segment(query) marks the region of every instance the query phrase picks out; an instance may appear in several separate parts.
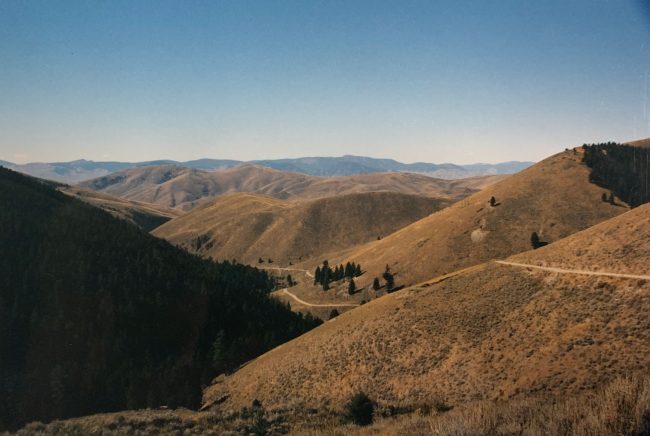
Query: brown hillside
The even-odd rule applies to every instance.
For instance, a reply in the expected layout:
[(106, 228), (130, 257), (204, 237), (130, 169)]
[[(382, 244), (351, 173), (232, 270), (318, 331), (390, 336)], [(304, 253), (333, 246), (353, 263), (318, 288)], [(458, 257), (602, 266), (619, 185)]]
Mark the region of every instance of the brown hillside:
[(650, 138), (647, 138), (645, 139), (633, 141), (626, 143), (629, 145), (640, 147), (650, 147)]
[[(241, 407), (257, 398), (268, 408), (310, 407), (337, 410), (356, 391), (364, 391), (382, 407), (397, 406), (410, 408), (443, 403), (454, 406), (476, 400), (519, 398), (534, 394), (563, 396), (599, 387), (618, 377), (636, 374), (650, 365), (650, 281), (556, 273), (489, 263), (437, 282), (409, 288), (386, 296), (345, 313), (310, 332), (254, 360), (229, 377), (220, 378), (203, 393), (206, 406), (219, 403), (221, 408)], [(509, 259), (537, 264), (554, 260), (571, 262), (579, 245), (583, 256), (597, 263), (601, 271), (612, 269), (635, 274), (650, 274), (650, 222), (647, 218), (650, 205), (645, 205), (552, 246)], [(627, 268), (616, 258), (620, 253), (624, 244)], [(601, 244), (593, 235), (604, 235)]]
[[(388, 263), (395, 274), (397, 283), (408, 285), (492, 259), (501, 258), (531, 249), (531, 232), (537, 232), (543, 241), (556, 241), (626, 211), (623, 205), (614, 206), (601, 201), (604, 190), (588, 181), (589, 169), (581, 162), (582, 150), (571, 150), (553, 156), (521, 172), (511, 176), (443, 210), (414, 223), (383, 239), (333, 257), (334, 264), (350, 260), (359, 262), (369, 271), (365, 276), (365, 283), (380, 275)], [(496, 207), (489, 205), (490, 196), (496, 197)]]
[(261, 257), (285, 264), (313, 258), (329, 252), (359, 245), (391, 233), (402, 227), (449, 205), (451, 201), (390, 192), (374, 192), (342, 195), (313, 200), (290, 202), (256, 194), (233, 194), (219, 197), (156, 229), (154, 235), (198, 253), (205, 254), (222, 260), (235, 258), (243, 263), (255, 263)]
[(143, 203), (135, 201), (126, 200), (90, 190), (74, 187), (63, 187), (58, 189), (64, 193), (70, 195), (110, 213), (118, 218), (126, 220), (148, 232), (156, 228), (174, 218), (178, 217), (183, 213), (177, 210), (166, 208), (160, 205)]
[(167, 207), (185, 210), (191, 209), (207, 198), (230, 193), (245, 192), (266, 195), (281, 199), (311, 199), (343, 194), (383, 191), (450, 199), (460, 199), (491, 183), (501, 180), (504, 176), (490, 176), (476, 177), (465, 180), (444, 180), (411, 173), (376, 173), (342, 177), (318, 177), (295, 173), (283, 172), (259, 166), (247, 164), (220, 171), (208, 172), (171, 165), (165, 166), (136, 168), (115, 173), (83, 183), (79, 186), (126, 199), (158, 204)]

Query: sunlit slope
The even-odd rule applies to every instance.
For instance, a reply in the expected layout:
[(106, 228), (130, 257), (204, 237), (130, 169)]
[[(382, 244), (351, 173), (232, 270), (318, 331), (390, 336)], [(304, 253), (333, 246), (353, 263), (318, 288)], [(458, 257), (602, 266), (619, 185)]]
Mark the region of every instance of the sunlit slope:
[[(559, 396), (597, 387), (619, 376), (634, 374), (647, 368), (650, 361), (650, 281), (545, 272), (491, 262), (435, 283), (409, 288), (386, 296), (346, 313), (305, 335), (254, 360), (229, 377), (217, 379), (204, 393), (204, 405), (222, 402), (221, 407), (245, 406), (257, 397), (267, 408), (307, 407), (340, 409), (352, 393), (362, 390), (383, 406), (415, 407), (444, 403), (452, 406), (476, 399), (502, 399), (540, 393)], [(581, 266), (576, 261), (576, 247), (602, 271), (610, 270), (645, 275), (650, 274), (650, 206), (646, 205), (555, 244), (511, 259), (536, 264), (551, 262), (571, 268)], [(625, 264), (617, 259), (623, 246), (625, 250)], [(595, 239), (593, 235), (606, 235), (607, 240)]]
[(236, 194), (219, 197), (156, 229), (154, 234), (191, 251), (211, 256), (217, 259), (237, 259), (243, 262), (254, 263), (261, 258), (286, 265), (290, 262), (296, 263), (317, 257), (329, 252), (356, 246), (389, 234), (417, 220), (449, 205), (449, 200), (389, 192), (373, 192), (369, 193), (351, 194), (297, 202), (286, 201), (256, 194)]
[[(589, 170), (581, 161), (581, 149), (557, 154), (470, 196), (443, 210), (414, 223), (387, 237), (333, 257), (334, 262), (353, 260), (361, 263), (369, 272), (364, 276), (367, 283), (383, 272), (386, 265), (390, 265), (398, 284), (414, 284), (435, 276), (454, 271), (492, 259), (501, 258), (531, 249), (531, 232), (537, 232), (542, 241), (556, 241), (628, 210), (624, 205), (611, 205), (602, 201), (601, 197), (605, 190), (588, 181)], [(492, 195), (496, 201), (495, 206), (489, 205)]]

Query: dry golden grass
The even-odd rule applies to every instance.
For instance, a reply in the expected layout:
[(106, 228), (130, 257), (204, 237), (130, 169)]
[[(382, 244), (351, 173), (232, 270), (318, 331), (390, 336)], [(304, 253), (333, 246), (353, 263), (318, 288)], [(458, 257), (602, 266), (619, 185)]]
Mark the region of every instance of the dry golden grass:
[[(546, 273), (492, 264), (487, 264), (437, 281), (396, 292), (345, 313), (334, 320), (254, 360), (229, 377), (219, 379), (203, 393), (205, 404), (221, 402), (221, 407), (237, 409), (258, 397), (268, 408), (324, 408), (335, 412), (354, 391), (364, 391), (382, 407), (415, 408), (440, 402), (455, 406), (479, 400), (505, 400), (533, 395), (572, 395), (599, 387), (618, 377), (643, 371), (650, 362), (650, 284), (637, 280)], [(644, 206), (575, 237), (587, 240), (592, 233), (614, 228), (619, 241), (646, 241), (650, 238), (649, 206)], [(632, 244), (626, 253), (631, 265), (642, 265), (650, 260), (646, 244)], [(532, 262), (545, 257), (552, 248), (560, 259), (562, 250), (572, 251), (573, 239), (525, 255)], [(610, 253), (604, 249), (602, 256), (606, 260)]]
[(559, 267), (567, 269), (573, 269), (641, 275), (650, 275), (650, 265), (647, 261), (650, 256), (650, 239), (644, 237), (648, 232), (650, 210), (645, 206), (641, 206), (615, 218), (566, 238), (562, 240), (560, 244), (552, 244), (534, 251), (531, 251), (514, 256), (510, 259), (514, 262), (529, 263), (541, 266)]
[(374, 424), (365, 428), (327, 422), (299, 425), (292, 433), (313, 436), (353, 435), (358, 436), (381, 435), (425, 435), (448, 436), (493, 435), (526, 435), (533, 436), (556, 435), (560, 436), (627, 435), (640, 435), (650, 433), (650, 378), (645, 376), (618, 378), (601, 388), (566, 398), (557, 398), (536, 395), (530, 398), (505, 401), (483, 401), (467, 404), (442, 413), (423, 414), (417, 413), (391, 418), (378, 418)]
[(256, 413), (249, 408), (228, 414), (183, 410), (144, 410), (95, 415), (47, 424), (32, 423), (19, 431), (18, 435), (58, 435), (106, 434), (129, 435), (190, 434), (227, 435), (247, 434), (255, 428), (267, 430), (267, 434), (290, 434), (308, 436), (432, 435), (441, 436), (508, 435), (542, 436), (547, 435), (569, 436), (616, 435), (641, 435), (650, 433), (650, 376), (618, 377), (604, 387), (561, 398), (540, 395), (535, 395), (528, 398), (503, 401), (480, 401), (464, 404), (448, 411), (422, 410), (396, 415), (388, 409), (376, 409), (374, 423), (366, 428), (343, 423), (341, 415), (322, 413), (316, 410), (269, 412), (261, 410)]
[(646, 139), (639, 140), (628, 142), (627, 144), (634, 146), (643, 147), (650, 147), (650, 138), (646, 138)]
[[(557, 241), (581, 230), (625, 212), (628, 208), (601, 202), (601, 196), (604, 190), (588, 181), (589, 169), (581, 162), (582, 152), (578, 149), (558, 154), (464, 199), (447, 208), (420, 220), (382, 239), (330, 256), (330, 262), (343, 263), (349, 260), (359, 262), (369, 271), (364, 280), (369, 281), (382, 273), (386, 264), (390, 265), (398, 284), (412, 285), (431, 278), (490, 260), (529, 250), (531, 233), (535, 230), (544, 241)], [(493, 195), (498, 204), (491, 208), (489, 201)]]
[(263, 167), (248, 164), (220, 171), (208, 172), (171, 165), (130, 169), (82, 183), (82, 187), (92, 189), (122, 198), (161, 205), (166, 207), (189, 210), (200, 204), (206, 199), (229, 193), (246, 192), (266, 195), (281, 199), (313, 199), (337, 195), (368, 192), (395, 192), (456, 200), (504, 178), (505, 176), (484, 176), (461, 180), (444, 180), (411, 173), (376, 173), (342, 177), (318, 177), (295, 173), (283, 172)]
[[(243, 193), (221, 196), (158, 228), (154, 234), (186, 249), (221, 260), (236, 258), (240, 262), (256, 264), (259, 258), (273, 259), (274, 264), (285, 265), (316, 258), (319, 263), (325, 253), (352, 247), (391, 233), (417, 220), (449, 205), (451, 201), (391, 192), (367, 193), (342, 195), (314, 200), (291, 202), (260, 195)], [(199, 247), (196, 243), (198, 236), (204, 239)]]

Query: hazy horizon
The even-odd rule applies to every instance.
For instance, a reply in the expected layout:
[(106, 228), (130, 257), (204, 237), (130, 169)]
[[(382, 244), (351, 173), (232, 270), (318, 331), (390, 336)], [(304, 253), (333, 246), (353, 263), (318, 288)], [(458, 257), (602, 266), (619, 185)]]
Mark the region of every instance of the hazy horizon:
[(58, 3), (31, 0), (0, 2), (0, 159), (19, 164), (30, 162), (64, 162), (79, 159), (132, 162), (165, 159), (184, 161), (202, 158), (254, 160), (351, 154), (404, 161), (467, 164), (483, 162), (536, 161), (561, 150), (587, 142), (634, 140), (650, 136), (650, 109), (647, 84), (650, 70), (650, 22), (646, 0), (583, 0), (536, 3), (507, 0), (495, 4), (479, 1), (342, 2), (338, 1), (227, 2), (119, 1), (101, 3), (77, 1)]

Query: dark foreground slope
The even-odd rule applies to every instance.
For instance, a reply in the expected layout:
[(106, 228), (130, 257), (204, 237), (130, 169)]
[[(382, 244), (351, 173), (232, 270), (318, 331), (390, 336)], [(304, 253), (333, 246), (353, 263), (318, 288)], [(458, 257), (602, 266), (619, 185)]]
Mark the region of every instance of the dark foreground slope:
[(315, 323), (291, 312), (280, 303), (267, 297), (271, 284), (265, 273), (249, 267), (200, 259), (146, 234), (128, 223), (72, 198), (37, 180), (0, 168), (0, 348), (0, 429), (13, 427), (30, 420), (47, 420), (104, 411), (162, 405), (177, 406), (195, 406), (200, 398), (201, 384), (220, 372), (225, 371), (311, 328)]

